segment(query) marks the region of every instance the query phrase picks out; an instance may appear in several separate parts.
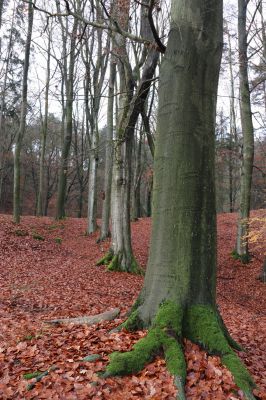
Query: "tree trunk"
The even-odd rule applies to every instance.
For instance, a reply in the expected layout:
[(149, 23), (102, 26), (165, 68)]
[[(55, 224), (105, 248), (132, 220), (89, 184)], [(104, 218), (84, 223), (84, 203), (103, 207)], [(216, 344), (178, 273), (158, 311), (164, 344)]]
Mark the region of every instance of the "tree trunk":
[[(143, 273), (138, 267), (132, 251), (131, 240), (130, 213), (131, 170), (132, 148), (135, 126), (139, 117), (144, 109), (152, 81), (158, 61), (159, 55), (156, 49), (151, 48), (147, 54), (141, 78), (136, 91), (134, 95), (134, 87), (136, 83), (133, 76), (128, 58), (125, 39), (121, 35), (117, 35), (116, 40), (119, 56), (118, 69), (120, 81), (120, 93), (118, 117), (114, 148), (114, 155), (112, 183), (111, 217), (112, 223), (112, 242), (110, 252), (98, 262), (98, 265), (109, 263), (108, 270), (117, 270), (135, 273)], [(120, 24), (125, 30), (127, 27), (130, 1), (124, 2), (122, 0), (118, 11)], [(146, 13), (143, 13), (142, 23), (146, 31), (149, 24)], [(149, 34), (152, 35), (150, 28), (148, 28)], [(146, 10), (143, 5), (142, 12)], [(117, 6), (119, 6), (120, 0), (119, 0)], [(148, 2), (145, 0), (144, 4)]]
[(23, 72), (22, 95), (21, 103), (20, 120), (19, 130), (18, 130), (15, 141), (14, 162), (14, 178), (13, 201), (13, 217), (15, 224), (20, 222), (21, 207), (20, 202), (20, 197), (21, 192), (20, 187), (20, 175), (21, 169), (20, 162), (20, 158), (22, 143), (26, 128), (27, 101), (28, 83), (28, 75), (30, 55), (31, 42), (33, 23), (34, 10), (32, 1), (28, 6), (28, 26), (26, 43), (25, 48), (25, 54)]
[(68, 72), (67, 83), (66, 116), (66, 130), (64, 138), (61, 159), (61, 163), (59, 173), (58, 191), (57, 202), (56, 218), (61, 219), (65, 217), (65, 210), (66, 190), (67, 184), (68, 162), (70, 149), (72, 138), (72, 130), (73, 96), (74, 73), (75, 55), (76, 37), (77, 35), (78, 21), (75, 17), (71, 36), (70, 55)]
[(106, 148), (105, 153), (105, 166), (104, 189), (104, 195), (102, 215), (101, 229), (100, 240), (104, 240), (110, 236), (110, 230), (109, 225), (110, 221), (111, 199), (112, 172), (113, 158), (113, 125), (114, 103), (114, 90), (116, 75), (116, 64), (112, 56), (110, 63), (109, 89), (108, 96), (107, 122)]
[[(91, 142), (91, 146), (89, 154), (89, 174), (88, 197), (88, 221), (87, 234), (91, 234), (96, 231), (97, 227), (97, 221), (96, 217), (97, 207), (97, 180), (98, 158), (98, 154), (99, 138), (98, 127), (95, 127), (94, 131), (92, 134)], [(95, 121), (96, 125), (97, 125), (96, 119)]]
[(106, 376), (136, 373), (162, 349), (165, 354), (168, 369), (175, 377), (175, 382), (178, 389), (178, 399), (185, 399), (184, 386), (186, 371), (186, 366), (180, 342), (182, 336), (202, 345), (212, 353), (221, 355), (222, 361), (232, 372), (238, 385), (249, 399), (254, 399), (251, 392), (253, 385), (249, 376), (229, 345), (237, 346), (230, 337), (216, 309), (216, 228), (214, 160), (215, 156), (215, 111), (219, 71), (222, 49), (222, 0), (172, 0), (172, 18), (168, 44), (160, 75), (158, 127), (155, 152), (152, 237), (148, 265), (143, 289), (129, 318), (124, 325), (127, 329), (134, 329), (145, 326), (150, 328), (147, 336), (134, 345), (133, 351), (121, 354), (117, 353), (112, 354), (106, 372)]
[(131, 219), (136, 222), (141, 215), (140, 189), (141, 179), (142, 172), (141, 174), (141, 165), (142, 143), (142, 130), (140, 136), (141, 137), (137, 138), (136, 137), (135, 146), (135, 168), (133, 182), (133, 188), (132, 209), (132, 217)]
[(50, 52), (51, 44), (51, 31), (49, 32), (48, 41), (46, 75), (45, 99), (45, 110), (44, 119), (42, 123), (41, 142), (41, 151), (39, 171), (39, 186), (37, 200), (37, 216), (44, 216), (44, 177), (45, 161), (46, 143), (47, 139), (48, 121), (48, 114), (49, 98), (50, 76), (50, 60), (51, 56)]
[(229, 150), (229, 201), (230, 213), (234, 213), (234, 175), (233, 177), (234, 171), (234, 155), (235, 145), (237, 141), (236, 119), (235, 108), (235, 92), (234, 81), (233, 66), (232, 51), (231, 42), (231, 38), (229, 30), (227, 30), (228, 44), (228, 59), (229, 63), (230, 81), (230, 127)]
[(241, 171), (240, 190), (240, 208), (238, 218), (237, 240), (236, 247), (236, 251), (241, 258), (243, 262), (248, 262), (249, 258), (247, 237), (248, 233), (248, 222), (250, 214), (251, 190), (254, 153), (254, 134), (251, 107), (248, 73), (247, 42), (247, 31), (246, 27), (247, 13), (247, 4), (246, 0), (238, 0), (238, 31), (239, 53), (239, 66), (240, 88), (240, 105), (241, 121), (243, 137), (243, 158)]

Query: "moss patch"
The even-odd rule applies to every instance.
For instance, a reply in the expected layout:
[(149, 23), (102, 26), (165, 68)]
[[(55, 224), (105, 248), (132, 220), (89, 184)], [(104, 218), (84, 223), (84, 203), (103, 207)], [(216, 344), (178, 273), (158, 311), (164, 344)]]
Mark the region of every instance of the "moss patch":
[(238, 260), (242, 263), (244, 264), (248, 264), (250, 261), (250, 256), (249, 254), (245, 254), (241, 255), (234, 249), (231, 253), (231, 255), (234, 260)]
[(186, 313), (185, 317), (184, 332), (184, 336), (194, 342), (199, 344), (209, 352), (212, 354), (217, 354), (221, 355), (231, 353), (232, 350), (227, 341), (223, 333), (216, 313), (211, 307), (207, 306), (199, 305), (194, 305), (196, 306), (189, 307)]
[(41, 241), (44, 241), (45, 239), (43, 236), (37, 233), (33, 233), (32, 235), (33, 239)]
[(44, 373), (40, 371), (34, 371), (36, 372), (24, 374), (23, 377), (26, 380), (30, 380), (34, 378), (36, 378)]
[(233, 352), (232, 354), (228, 354), (224, 356), (221, 358), (222, 362), (231, 372), (234, 378), (236, 384), (243, 392), (247, 393), (252, 391), (256, 386), (254, 382), (249, 373), (240, 360)]
[(108, 265), (112, 259), (113, 257), (113, 253), (111, 250), (95, 264), (98, 266), (103, 265)]
[[(152, 326), (146, 337), (137, 342), (133, 347), (132, 351), (124, 353), (113, 353), (110, 357), (110, 363), (107, 367), (105, 376), (116, 375), (125, 375), (139, 372), (148, 363), (162, 350), (164, 350), (167, 362), (170, 372), (185, 379), (186, 370), (186, 366), (181, 346), (175, 338), (181, 336), (182, 316), (181, 308), (170, 302), (163, 303), (159, 310)], [(140, 322), (140, 318), (137, 309), (123, 325), (128, 328), (136, 327)]]
[(127, 266), (123, 266), (121, 262), (122, 257), (122, 253), (118, 252), (117, 254), (113, 255), (112, 256), (111, 261), (108, 266), (107, 269), (108, 271), (121, 272), (126, 272), (138, 275), (144, 275), (144, 271), (140, 268), (137, 262), (134, 257), (131, 258), (131, 262)]
[(132, 312), (129, 317), (125, 322), (121, 324), (120, 328), (124, 328), (129, 331), (135, 331), (139, 329), (143, 329), (143, 322), (139, 316), (139, 314), (138, 310), (136, 310)]

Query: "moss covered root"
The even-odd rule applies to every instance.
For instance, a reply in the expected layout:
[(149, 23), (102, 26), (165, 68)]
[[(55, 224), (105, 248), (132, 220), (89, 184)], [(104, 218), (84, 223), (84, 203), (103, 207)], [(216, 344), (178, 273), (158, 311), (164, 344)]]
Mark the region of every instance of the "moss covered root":
[[(179, 342), (182, 332), (182, 322), (183, 316), (181, 308), (169, 302), (162, 304), (159, 310), (153, 324), (146, 337), (137, 342), (133, 347), (132, 351), (124, 353), (113, 353), (110, 357), (110, 362), (103, 376), (126, 375), (136, 373), (142, 370), (146, 364), (152, 361), (156, 355), (163, 351), (165, 356), (167, 367), (170, 373), (175, 376), (175, 381), (178, 391), (178, 395), (177, 399), (184, 400), (184, 387), (186, 375), (186, 364), (181, 344)], [(140, 323), (140, 318), (138, 314), (138, 310), (134, 310), (127, 321), (123, 325), (128, 329), (136, 328)]]
[(112, 259), (113, 257), (113, 253), (111, 250), (95, 264), (98, 266), (105, 265), (108, 265)]
[[(230, 370), (234, 378), (236, 384), (244, 393), (246, 400), (256, 400), (252, 393), (255, 385), (249, 373), (232, 349), (238, 347), (237, 343), (232, 339), (223, 322), (218, 310), (214, 309), (209, 306), (199, 305), (191, 306), (185, 310), (171, 302), (165, 302), (160, 307), (151, 327), (146, 336), (134, 345), (132, 351), (124, 353), (113, 353), (110, 357), (110, 362), (106, 369), (105, 376), (124, 375), (136, 373), (143, 369), (146, 364), (152, 361), (155, 356), (163, 352), (166, 360), (166, 364), (169, 371), (174, 377), (174, 382), (178, 390), (177, 400), (186, 400), (184, 388), (186, 375), (186, 365), (181, 342), (183, 336), (195, 343), (199, 344), (211, 354), (215, 354), (220, 356), (223, 364)], [(121, 326), (129, 330), (135, 330), (143, 327), (143, 323), (137, 306), (131, 313), (127, 321)]]
[(210, 307), (198, 305), (197, 306), (193, 306), (188, 309), (185, 318), (184, 335), (192, 341), (199, 344), (210, 353), (220, 355), (223, 363), (231, 372), (237, 385), (244, 393), (247, 400), (256, 400), (251, 391), (256, 387), (249, 373), (232, 349), (231, 345), (236, 343), (232, 339), (228, 340), (228, 336), (221, 325), (221, 321), (216, 311), (215, 311)]
[(127, 265), (123, 265), (122, 258), (122, 254), (120, 253), (116, 254), (115, 255), (111, 249), (105, 256), (98, 261), (96, 265), (98, 266), (102, 265), (106, 265), (108, 271), (125, 272), (126, 272), (138, 275), (144, 275), (144, 272), (142, 268), (140, 268), (134, 257), (132, 257), (130, 262), (127, 263)]

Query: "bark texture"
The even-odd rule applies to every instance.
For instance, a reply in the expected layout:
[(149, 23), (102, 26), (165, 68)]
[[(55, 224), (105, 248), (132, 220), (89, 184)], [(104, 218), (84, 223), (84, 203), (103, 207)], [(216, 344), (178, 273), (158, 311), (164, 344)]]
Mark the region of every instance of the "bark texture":
[(51, 35), (52, 33), (50, 29), (48, 39), (48, 41), (46, 72), (45, 100), (45, 110), (44, 117), (42, 121), (41, 142), (41, 152), (39, 170), (39, 184), (37, 202), (37, 216), (44, 216), (44, 185), (45, 175), (44, 177), (45, 169), (45, 162), (46, 144), (47, 140), (48, 122), (48, 114), (49, 98), (50, 78), (51, 72), (50, 65), (51, 53), (50, 55), (51, 45)]
[(109, 225), (110, 221), (111, 199), (112, 172), (113, 158), (113, 128), (114, 120), (113, 122), (114, 106), (114, 90), (116, 74), (116, 64), (114, 58), (112, 56), (110, 67), (109, 86), (108, 95), (107, 118), (107, 132), (106, 139), (105, 162), (104, 191), (104, 195), (102, 215), (101, 231), (100, 236), (100, 240), (105, 240), (110, 234), (110, 229)]
[(240, 185), (240, 208), (239, 212), (236, 251), (244, 262), (248, 262), (249, 257), (248, 250), (248, 242), (247, 238), (248, 232), (248, 222), (250, 213), (251, 191), (252, 177), (254, 154), (254, 132), (252, 118), (250, 95), (248, 72), (247, 39), (247, 31), (246, 27), (247, 19), (247, 4), (246, 0), (238, 0), (238, 31), (239, 53), (239, 67), (240, 89), (240, 103), (241, 121), (243, 137), (243, 155)]
[[(109, 269), (137, 273), (141, 272), (137, 264), (133, 254), (131, 243), (130, 212), (131, 172), (132, 152), (135, 126), (137, 122), (138, 118), (145, 109), (145, 103), (148, 96), (152, 81), (158, 61), (159, 55), (156, 49), (150, 48), (148, 52), (144, 48), (143, 53), (144, 66), (143, 66), (141, 78), (138, 83), (135, 78), (129, 62), (125, 38), (120, 35), (116, 35), (115, 40), (117, 45), (118, 63), (118, 71), (120, 83), (120, 94), (119, 102), (118, 119), (114, 141), (114, 147), (112, 179), (112, 196), (111, 209), (112, 231), (112, 239), (111, 252), (97, 264), (105, 263), (109, 263)], [(123, 29), (127, 29), (129, 14), (130, 1), (122, 2), (119, 0), (116, 4), (116, 11), (118, 20)], [(149, 25), (147, 14), (143, 12), (142, 25), (142, 29), (152, 35)], [(137, 84), (137, 90), (133, 90)], [(143, 2), (147, 5), (147, 0)], [(147, 9), (143, 6), (143, 10)]]
[(155, 152), (152, 237), (148, 265), (143, 289), (128, 319), (123, 325), (127, 329), (149, 328), (148, 335), (134, 345), (132, 352), (112, 354), (105, 375), (121, 375), (139, 371), (163, 349), (169, 371), (174, 375), (178, 392), (177, 399), (185, 399), (184, 385), (186, 372), (181, 340), (184, 336), (201, 345), (211, 353), (220, 354), (223, 363), (233, 372), (236, 383), (243, 391), (248, 399), (254, 399), (252, 392), (254, 385), (247, 371), (235, 354), (232, 348), (238, 347), (230, 337), (216, 308), (215, 284), (216, 280), (216, 223), (214, 161), (216, 99), (222, 47), (222, 0), (174, 0), (172, 4), (172, 18), (168, 44), (160, 75), (158, 129)]
[(26, 127), (27, 104), (28, 84), (28, 76), (30, 56), (31, 45), (31, 41), (33, 25), (34, 9), (32, 1), (28, 7), (28, 23), (27, 36), (25, 48), (25, 52), (23, 72), (22, 91), (21, 107), (20, 116), (20, 122), (19, 129), (16, 136), (15, 140), (14, 163), (14, 177), (13, 200), (13, 218), (15, 223), (20, 223), (21, 205), (20, 203), (21, 199), (21, 195), (20, 180), (21, 176), (20, 165), (20, 158), (23, 138), (25, 133)]
[[(78, 21), (75, 17), (71, 34), (70, 53), (68, 72), (65, 76), (66, 80), (66, 127), (63, 133), (64, 137), (63, 138), (62, 151), (59, 174), (56, 218), (61, 219), (65, 217), (65, 208), (67, 185), (67, 176), (68, 172), (69, 156), (72, 139), (73, 122), (72, 118), (73, 110), (73, 94), (74, 76), (75, 56), (76, 40), (78, 25)], [(63, 117), (63, 124), (64, 122), (64, 115)]]

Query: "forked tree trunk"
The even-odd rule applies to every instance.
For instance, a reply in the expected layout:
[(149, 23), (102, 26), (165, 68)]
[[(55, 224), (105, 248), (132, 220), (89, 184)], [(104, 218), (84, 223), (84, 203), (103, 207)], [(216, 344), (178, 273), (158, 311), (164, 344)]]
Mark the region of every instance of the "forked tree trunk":
[(243, 137), (243, 158), (241, 171), (240, 190), (240, 207), (238, 219), (238, 223), (236, 251), (244, 262), (248, 262), (249, 258), (248, 247), (248, 241), (247, 237), (248, 233), (248, 225), (250, 213), (251, 191), (253, 165), (254, 153), (254, 134), (252, 118), (250, 95), (248, 73), (247, 40), (247, 31), (246, 27), (247, 17), (247, 4), (246, 0), (238, 0), (238, 31), (239, 53), (239, 66), (240, 88), (240, 103), (241, 121)]
[(129, 318), (123, 326), (130, 329), (146, 326), (150, 328), (147, 336), (135, 344), (131, 352), (111, 355), (111, 361), (106, 370), (106, 375), (118, 375), (137, 372), (161, 350), (164, 351), (168, 368), (175, 377), (175, 382), (178, 389), (178, 399), (185, 399), (184, 386), (186, 367), (180, 340), (183, 336), (202, 345), (210, 352), (220, 354), (223, 362), (232, 372), (237, 383), (249, 399), (253, 398), (251, 391), (252, 385), (251, 379), (229, 345), (237, 346), (230, 337), (216, 309), (216, 225), (214, 159), (215, 131), (215, 112), (219, 70), (222, 48), (222, 0), (173, 0), (171, 26), (166, 54), (161, 68), (159, 98), (158, 131), (156, 141), (154, 173), (155, 173), (153, 200), (153, 220), (150, 253), (143, 289)]
[[(142, 76), (135, 93), (134, 90), (135, 82), (128, 58), (125, 38), (118, 34), (115, 40), (118, 46), (118, 69), (120, 81), (120, 93), (118, 119), (114, 141), (112, 188), (111, 213), (112, 227), (112, 245), (109, 253), (98, 262), (98, 265), (105, 264), (109, 264), (108, 270), (117, 270), (135, 273), (142, 273), (137, 264), (133, 254), (131, 243), (130, 210), (131, 170), (132, 148), (135, 126), (139, 117), (145, 108), (145, 103), (147, 99), (159, 57), (158, 53), (154, 48), (150, 48), (148, 54), (145, 49), (146, 60), (142, 72)], [(130, 1), (118, 0), (116, 6), (120, 24), (125, 29), (127, 29)], [(144, 11), (142, 21), (145, 31), (152, 35), (146, 13), (146, 8), (143, 6)], [(148, 4), (146, 0), (142, 4)]]

